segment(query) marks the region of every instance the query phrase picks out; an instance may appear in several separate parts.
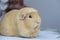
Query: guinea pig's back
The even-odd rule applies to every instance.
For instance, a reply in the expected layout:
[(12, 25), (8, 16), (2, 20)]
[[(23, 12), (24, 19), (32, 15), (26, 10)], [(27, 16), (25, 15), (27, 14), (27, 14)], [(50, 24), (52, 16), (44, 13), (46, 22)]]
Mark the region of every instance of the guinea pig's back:
[(2, 17), (1, 25), (0, 29), (1, 28), (0, 30), (2, 31), (0, 33), (4, 35), (10, 36), (17, 35), (18, 31), (17, 33), (16, 21), (15, 20), (17, 19), (15, 19), (17, 12), (17, 10), (12, 10), (14, 11), (11, 11), (5, 14), (3, 18)]

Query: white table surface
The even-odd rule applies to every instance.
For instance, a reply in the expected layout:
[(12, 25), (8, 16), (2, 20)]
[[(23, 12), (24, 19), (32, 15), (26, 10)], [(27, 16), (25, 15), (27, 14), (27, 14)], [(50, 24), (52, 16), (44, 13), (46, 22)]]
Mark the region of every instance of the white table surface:
[(49, 31), (40, 31), (39, 36), (40, 37), (34, 38), (23, 38), (17, 37), (13, 37), (1, 36), (0, 34), (0, 40), (60, 40), (60, 38), (56, 38), (59, 36), (60, 36), (58, 33)]

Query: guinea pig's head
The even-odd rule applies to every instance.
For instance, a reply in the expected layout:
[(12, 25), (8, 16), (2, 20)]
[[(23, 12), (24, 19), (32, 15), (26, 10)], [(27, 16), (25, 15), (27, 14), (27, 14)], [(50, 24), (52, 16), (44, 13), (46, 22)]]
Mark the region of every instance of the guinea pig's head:
[(37, 10), (33, 8), (32, 8), (25, 7), (24, 9), (23, 7), (20, 11), (19, 16), (20, 14), (19, 19), (21, 23), (23, 20), (25, 27), (26, 28), (31, 31), (31, 33), (35, 34), (38, 33), (39, 29), (40, 31), (40, 27), (41, 19)]

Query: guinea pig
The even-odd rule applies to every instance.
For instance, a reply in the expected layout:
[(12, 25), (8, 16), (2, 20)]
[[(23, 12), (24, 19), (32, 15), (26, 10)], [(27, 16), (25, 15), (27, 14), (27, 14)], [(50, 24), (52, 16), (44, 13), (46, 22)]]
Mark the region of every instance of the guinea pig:
[(24, 37), (30, 37), (28, 38), (36, 37), (38, 34), (40, 30), (41, 18), (39, 15), (37, 10), (33, 8), (29, 7), (24, 7), (26, 8), (23, 8), (19, 10), (12, 10), (5, 14), (5, 15), (2, 19), (0, 29), (0, 34), (7, 36), (11, 36)]

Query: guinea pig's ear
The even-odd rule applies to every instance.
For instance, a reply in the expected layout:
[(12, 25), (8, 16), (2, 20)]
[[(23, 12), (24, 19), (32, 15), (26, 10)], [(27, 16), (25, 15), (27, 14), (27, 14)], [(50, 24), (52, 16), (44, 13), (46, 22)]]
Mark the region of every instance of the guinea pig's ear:
[(23, 20), (24, 19), (26, 15), (25, 14), (21, 14), (20, 16), (20, 20)]

